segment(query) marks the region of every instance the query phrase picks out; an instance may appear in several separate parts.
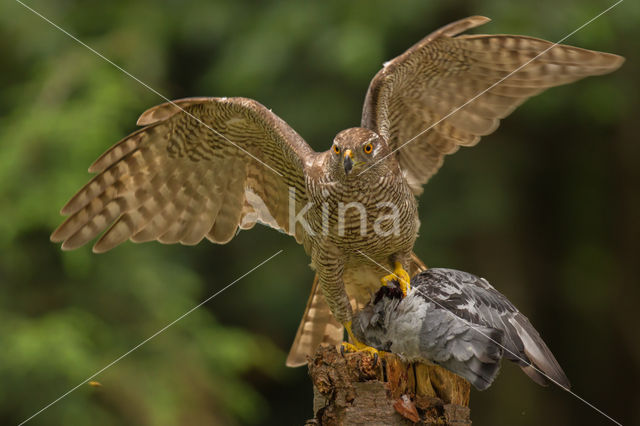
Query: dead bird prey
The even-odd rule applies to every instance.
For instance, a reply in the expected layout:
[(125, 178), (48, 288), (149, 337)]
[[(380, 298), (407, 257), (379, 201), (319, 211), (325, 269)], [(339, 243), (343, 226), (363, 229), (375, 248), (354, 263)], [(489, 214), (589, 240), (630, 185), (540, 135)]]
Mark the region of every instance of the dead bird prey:
[(353, 332), (362, 342), (377, 349), (397, 354), (410, 361), (426, 361), (437, 364), (463, 377), (480, 390), (488, 388), (497, 376), (503, 357), (518, 364), (526, 374), (538, 384), (547, 385), (552, 380), (564, 388), (570, 388), (569, 381), (548, 347), (526, 317), (519, 312), (515, 306), (484, 279), (468, 273), (451, 269), (431, 268), (411, 278), (411, 288), (405, 299), (399, 287), (393, 284), (381, 288), (367, 305), (358, 313), (353, 322)]

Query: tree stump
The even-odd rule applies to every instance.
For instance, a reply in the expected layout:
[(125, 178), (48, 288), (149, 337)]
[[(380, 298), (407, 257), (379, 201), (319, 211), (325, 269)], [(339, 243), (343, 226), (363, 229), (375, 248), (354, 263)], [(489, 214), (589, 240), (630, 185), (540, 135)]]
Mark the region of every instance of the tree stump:
[(309, 362), (308, 366), (314, 389), (314, 398), (313, 402), (314, 418), (308, 421), (307, 425), (408, 425), (413, 424), (436, 425), (471, 425), (469, 403), (470, 385), (466, 380), (438, 366), (405, 362), (393, 354), (385, 353), (376, 363), (370, 355), (361, 352), (340, 354), (334, 346), (321, 346)]

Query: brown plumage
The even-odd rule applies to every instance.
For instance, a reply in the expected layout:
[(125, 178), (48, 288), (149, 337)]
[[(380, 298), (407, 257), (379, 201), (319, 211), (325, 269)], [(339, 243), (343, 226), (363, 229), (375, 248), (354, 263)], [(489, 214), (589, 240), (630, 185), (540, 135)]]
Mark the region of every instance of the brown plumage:
[[(471, 17), (453, 23), (429, 35), (400, 56), (387, 63), (371, 82), (364, 105), (361, 126), (338, 133), (330, 150), (317, 154), (281, 119), (256, 101), (242, 98), (190, 98), (160, 105), (143, 113), (137, 124), (145, 126), (108, 150), (88, 170), (98, 174), (64, 206), (61, 213), (70, 216), (50, 237), (65, 249), (79, 248), (106, 230), (94, 246), (94, 252), (104, 252), (129, 239), (135, 242), (156, 240), (165, 243), (196, 244), (205, 237), (215, 243), (227, 243), (239, 228), (249, 229), (258, 221), (293, 235), (311, 257), (316, 278), (305, 314), (286, 364), (300, 366), (320, 342), (338, 343), (343, 337), (342, 325), (351, 319), (353, 309), (365, 303), (396, 260), (412, 275), (424, 265), (411, 253), (419, 225), (415, 196), (441, 165), (445, 155), (455, 152), (459, 146), (471, 146), (496, 129), (501, 120), (528, 98), (546, 88), (613, 71), (623, 63), (623, 57), (558, 44), (538, 58), (553, 43), (524, 36), (496, 35), (457, 36), (463, 31), (489, 21), (485, 17)], [(310, 225), (290, 220), (289, 201), (291, 194), (298, 214), (311, 202), (303, 218)], [(375, 222), (384, 210), (378, 203), (395, 205), (395, 219)], [(358, 208), (343, 208), (350, 203), (360, 203), (368, 217), (362, 224)], [(530, 63), (494, 87), (490, 87), (531, 59)], [(486, 89), (477, 99), (463, 105)]]
[[(562, 45), (531, 37), (511, 35), (457, 35), (462, 32), (490, 21), (487, 17), (473, 16), (452, 23), (430, 34), (401, 55), (386, 63), (373, 79), (369, 87), (364, 105), (361, 126), (374, 130), (387, 139), (390, 147), (394, 150), (408, 141), (413, 140), (395, 153), (409, 183), (416, 194), (420, 194), (423, 186), (442, 164), (445, 155), (453, 153), (461, 146), (473, 146), (484, 136), (496, 130), (500, 120), (529, 98), (549, 88), (573, 82), (588, 76), (606, 74), (620, 67), (625, 59), (617, 55)], [(487, 89), (489, 90), (447, 118), (435, 124), (458, 107), (480, 94)], [(532, 59), (532, 61), (509, 77), (507, 75)], [(508, 77), (490, 89), (489, 88), (504, 77)], [(543, 56), (535, 57), (551, 47)]]

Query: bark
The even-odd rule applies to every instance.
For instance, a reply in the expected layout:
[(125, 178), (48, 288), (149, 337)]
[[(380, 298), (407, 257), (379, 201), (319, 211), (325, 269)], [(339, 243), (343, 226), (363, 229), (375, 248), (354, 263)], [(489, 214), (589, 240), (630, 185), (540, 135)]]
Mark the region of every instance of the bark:
[(334, 346), (321, 346), (309, 362), (308, 366), (314, 389), (314, 398), (313, 402), (314, 418), (308, 421), (307, 425), (356, 425), (360, 424), (377, 425), (408, 425), (413, 424), (462, 426), (471, 424), (469, 405), (470, 386), (466, 380), (436, 365), (406, 363), (393, 354), (386, 353), (376, 362), (369, 354), (361, 352), (340, 354)]

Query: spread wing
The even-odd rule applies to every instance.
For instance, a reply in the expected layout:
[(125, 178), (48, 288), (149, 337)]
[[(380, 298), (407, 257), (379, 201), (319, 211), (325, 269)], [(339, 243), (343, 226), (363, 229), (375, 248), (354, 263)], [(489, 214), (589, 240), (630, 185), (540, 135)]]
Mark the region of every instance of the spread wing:
[(70, 217), (50, 236), (53, 242), (63, 242), (62, 249), (74, 249), (83, 245), (109, 227), (92, 249), (96, 252), (104, 252), (129, 239), (135, 242), (157, 240), (164, 243), (196, 244), (205, 237), (216, 243), (226, 243), (235, 235), (238, 227), (249, 228), (259, 221), (302, 239), (303, 228), (289, 229), (289, 188), (295, 188), (296, 209), (306, 202), (304, 168), (315, 154), (302, 138), (282, 120), (258, 102), (243, 98), (189, 98), (156, 106), (145, 112), (137, 123), (146, 126), (117, 143), (94, 162), (88, 171), (98, 173), (62, 208), (61, 213)]
[[(492, 133), (498, 127), (499, 122), (527, 99), (550, 87), (566, 84), (588, 76), (608, 73), (618, 68), (625, 61), (621, 56), (561, 45), (530, 37), (510, 35), (457, 35), (466, 30), (488, 22), (489, 18), (474, 16), (450, 24), (432, 33), (401, 55), (386, 63), (370, 83), (363, 110), (362, 126), (375, 131), (387, 139), (392, 150), (400, 148), (395, 154), (416, 196), (422, 192), (422, 187), (442, 164), (445, 155), (453, 153), (461, 146), (473, 146), (485, 135)], [(515, 74), (508, 75), (526, 63)]]

